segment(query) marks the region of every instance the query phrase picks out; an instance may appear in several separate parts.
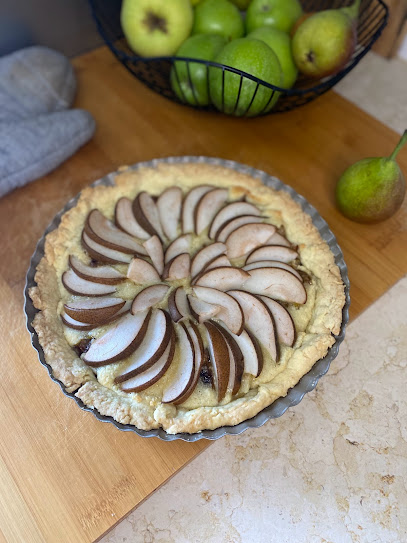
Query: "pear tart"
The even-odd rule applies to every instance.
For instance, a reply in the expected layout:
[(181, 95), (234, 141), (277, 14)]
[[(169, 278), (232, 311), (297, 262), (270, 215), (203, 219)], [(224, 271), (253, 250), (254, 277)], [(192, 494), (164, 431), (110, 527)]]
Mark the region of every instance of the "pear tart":
[(154, 168), (142, 168), (136, 171), (122, 169), (112, 187), (100, 186), (83, 190), (76, 206), (64, 214), (59, 227), (47, 236), (44, 256), (37, 267), (36, 284), (29, 292), (38, 311), (34, 324), (48, 364), (52, 367), (54, 376), (87, 405), (123, 424), (131, 424), (144, 430), (162, 427), (168, 433), (193, 433), (226, 425), (235, 425), (255, 415), (295, 385), (328, 350), (340, 330), (344, 298), (344, 287), (332, 253), (309, 218), (287, 193), (268, 188), (252, 177), (222, 167), (203, 164), (162, 164)]

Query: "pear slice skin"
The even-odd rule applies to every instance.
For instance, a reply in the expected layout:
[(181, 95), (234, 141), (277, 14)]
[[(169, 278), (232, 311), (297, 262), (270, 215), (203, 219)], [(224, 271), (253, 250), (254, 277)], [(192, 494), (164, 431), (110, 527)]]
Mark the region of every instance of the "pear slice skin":
[(290, 272), (279, 268), (258, 268), (249, 271), (250, 279), (246, 281), (244, 286), (245, 290), (254, 294), (258, 294), (265, 295), (277, 300), (291, 303), (304, 304), (307, 299), (307, 293), (301, 281)]
[(163, 274), (164, 264), (164, 254), (162, 244), (160, 239), (156, 234), (144, 242), (143, 245), (153, 263), (153, 264), (159, 275)]
[(223, 335), (211, 321), (204, 322), (207, 332), (208, 343), (210, 358), (212, 364), (215, 386), (218, 402), (221, 402), (227, 391), (229, 381), (230, 369), (230, 358), (228, 345)]
[(145, 260), (138, 257), (134, 257), (129, 265), (127, 273), (127, 277), (135, 283), (138, 284), (149, 283), (153, 283), (160, 282), (160, 277), (154, 266)]
[(126, 277), (115, 269), (110, 266), (103, 266), (93, 267), (85, 264), (74, 255), (69, 255), (69, 265), (78, 276), (84, 279), (92, 282), (105, 284), (108, 285), (114, 285), (126, 280)]
[(212, 288), (196, 286), (193, 290), (196, 296), (202, 301), (219, 307), (219, 309), (216, 313), (216, 319), (222, 320), (230, 331), (238, 335), (242, 332), (244, 325), (244, 318), (242, 309), (238, 301), (229, 294)]
[(266, 296), (260, 295), (258, 297), (266, 304), (273, 317), (276, 328), (277, 337), (280, 342), (291, 347), (294, 344), (296, 336), (296, 332), (294, 323), (290, 314), (282, 305)]
[(108, 248), (96, 242), (87, 235), (85, 231), (83, 231), (81, 241), (83, 247), (90, 257), (98, 262), (102, 262), (110, 264), (129, 264), (132, 258), (130, 254), (125, 253)]
[(163, 279), (166, 279), (170, 281), (182, 279), (187, 278), (190, 274), (190, 257), (189, 253), (182, 253), (175, 257), (165, 265), (163, 273)]
[(244, 328), (240, 335), (232, 334), (229, 329), (228, 332), (235, 341), (239, 347), (243, 357), (243, 373), (247, 373), (257, 377), (261, 372), (263, 365), (263, 357), (261, 349), (256, 339)]
[(164, 403), (171, 403), (175, 404), (184, 398), (186, 393), (191, 385), (194, 377), (194, 346), (191, 338), (185, 326), (181, 325), (177, 327), (178, 345), (180, 352), (179, 358), (180, 362), (176, 372), (173, 375), (163, 392), (162, 401)]
[(86, 220), (84, 229), (87, 235), (96, 242), (111, 249), (134, 255), (135, 254), (146, 254), (145, 249), (131, 236), (119, 229), (112, 223), (97, 209), (93, 209), (88, 215)]
[(182, 231), (185, 235), (185, 233), (195, 233), (195, 209), (199, 201), (204, 194), (214, 189), (216, 187), (209, 185), (200, 185), (193, 188), (185, 195), (182, 206), (181, 215)]
[(229, 222), (234, 219), (241, 216), (249, 215), (258, 216), (261, 214), (259, 209), (254, 205), (250, 203), (242, 201), (237, 201), (229, 204), (222, 208), (215, 216), (210, 226), (209, 231), (209, 238), (214, 239), (217, 233)]
[(275, 226), (267, 223), (254, 223), (241, 226), (230, 233), (225, 242), (227, 249), (227, 255), (229, 259), (238, 258), (244, 256), (260, 245), (264, 245), (275, 232), (276, 228)]
[(175, 349), (175, 333), (172, 329), (170, 340), (164, 352), (158, 360), (150, 368), (122, 383), (121, 384), (121, 389), (125, 392), (131, 393), (134, 392), (141, 392), (149, 388), (159, 380), (166, 372), (169, 368), (174, 357)]
[(116, 287), (112, 285), (107, 285), (100, 283), (91, 282), (78, 276), (71, 268), (70, 270), (64, 272), (61, 278), (62, 283), (66, 290), (74, 295), (94, 297), (97, 296), (104, 296), (116, 293)]
[(192, 236), (191, 234), (183, 234), (174, 240), (167, 248), (165, 252), (165, 256), (164, 260), (166, 264), (174, 258), (180, 254), (185, 253), (189, 253)]
[(115, 209), (115, 222), (118, 228), (119, 228), (128, 234), (142, 240), (147, 240), (151, 235), (143, 229), (136, 220), (133, 212), (131, 200), (125, 197), (122, 197), (117, 201)]
[(131, 304), (129, 301), (126, 301), (122, 308), (110, 317), (103, 320), (104, 321), (97, 322), (93, 324), (83, 323), (82, 322), (72, 318), (72, 317), (63, 311), (60, 316), (62, 321), (64, 325), (70, 328), (83, 331), (87, 331), (92, 330), (98, 327), (106, 325), (112, 323), (129, 312)]
[(184, 318), (189, 318), (191, 315), (190, 307), (188, 301), (186, 293), (183, 287), (178, 287), (171, 292), (168, 301), (168, 310), (173, 321), (178, 322)]
[(141, 311), (144, 311), (149, 308), (162, 301), (168, 292), (169, 286), (164, 284), (155, 284), (147, 287), (139, 292), (135, 297), (132, 303), (131, 308), (131, 313), (134, 314)]
[(214, 321), (210, 321), (214, 324), (224, 337), (229, 348), (230, 368), (228, 387), (231, 391), (233, 397), (236, 395), (240, 389), (244, 370), (244, 361), (242, 352), (238, 344), (232, 335), (222, 326)]
[(130, 356), (125, 368), (115, 378), (115, 383), (118, 384), (138, 375), (153, 366), (161, 357), (165, 351), (171, 338), (173, 331), (173, 324), (167, 312), (160, 309), (152, 310), (151, 317), (149, 321), (147, 329), (142, 341), (133, 352)]
[(171, 240), (177, 237), (181, 211), (183, 195), (182, 191), (179, 187), (173, 186), (163, 191), (158, 198), (157, 203), (158, 214), (159, 214), (161, 225), (167, 238)]
[(228, 197), (228, 189), (215, 188), (203, 195), (199, 201), (195, 209), (195, 232), (199, 235), (209, 226), (217, 213), (224, 205)]
[(162, 228), (158, 211), (157, 206), (150, 194), (142, 190), (136, 197), (133, 202), (133, 212), (137, 222), (139, 223), (142, 228), (152, 236), (157, 235), (163, 240), (165, 237)]
[(226, 245), (222, 243), (213, 243), (206, 246), (199, 250), (195, 255), (192, 260), (191, 267), (191, 276), (194, 277), (201, 273), (210, 262), (221, 255), (224, 255), (226, 252)]
[(215, 240), (219, 241), (224, 243), (230, 234), (235, 230), (241, 226), (248, 224), (252, 224), (256, 223), (259, 224), (263, 222), (265, 218), (255, 215), (246, 215), (237, 217), (229, 221), (221, 226), (215, 235)]
[(84, 362), (92, 367), (98, 367), (110, 364), (123, 359), (129, 356), (134, 352), (141, 343), (146, 333), (151, 316), (151, 310), (138, 313), (135, 315), (130, 314), (126, 315), (114, 324), (105, 334), (94, 341), (87, 352), (83, 357)]
[(246, 265), (242, 268), (246, 271), (250, 271), (254, 269), (270, 267), (273, 268), (278, 268), (283, 269), (294, 275), (298, 279), (302, 282), (302, 278), (298, 271), (289, 265), (279, 261), (266, 260), (264, 261), (260, 261), (251, 263)]
[(118, 298), (111, 297), (107, 298), (93, 298), (89, 300), (83, 299), (77, 300), (64, 304), (64, 309), (65, 313), (75, 320), (87, 324), (96, 324), (107, 320), (118, 312), (125, 304), (125, 300)]
[(246, 281), (250, 278), (249, 272), (246, 272), (240, 268), (232, 267), (221, 267), (204, 272), (195, 283), (196, 286), (202, 286), (212, 288), (223, 291), (241, 288)]
[(298, 253), (292, 249), (288, 247), (279, 245), (263, 245), (253, 250), (248, 256), (246, 260), (246, 265), (256, 262), (264, 260), (274, 260), (285, 263), (289, 263), (299, 257)]

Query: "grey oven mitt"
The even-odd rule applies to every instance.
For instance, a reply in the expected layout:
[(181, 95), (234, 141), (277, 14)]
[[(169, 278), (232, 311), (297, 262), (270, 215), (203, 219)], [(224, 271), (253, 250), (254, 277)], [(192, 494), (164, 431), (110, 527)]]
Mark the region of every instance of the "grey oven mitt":
[(12, 190), (44, 175), (59, 165), (91, 138), (95, 129), (95, 122), (87, 111), (67, 109), (72, 105), (76, 90), (76, 78), (70, 62), (64, 55), (42, 46), (32, 46), (0, 58), (0, 197)]

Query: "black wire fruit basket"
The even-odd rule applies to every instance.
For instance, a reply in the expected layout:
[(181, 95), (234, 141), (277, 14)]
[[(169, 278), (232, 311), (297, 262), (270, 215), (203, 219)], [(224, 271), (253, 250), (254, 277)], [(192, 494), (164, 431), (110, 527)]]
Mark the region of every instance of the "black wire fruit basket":
[[(171, 100), (182, 104), (209, 111), (221, 111), (241, 116), (251, 116), (250, 109), (258, 93), (265, 89), (271, 89), (269, 100), (256, 115), (285, 112), (308, 103), (329, 90), (352, 70), (369, 50), (379, 37), (387, 23), (389, 10), (382, 0), (362, 0), (357, 25), (357, 45), (350, 60), (344, 68), (335, 75), (315, 81), (300, 75), (292, 89), (284, 89), (275, 86), (245, 72), (213, 62), (183, 57), (159, 57), (149, 58), (137, 56), (129, 47), (121, 29), (120, 16), (122, 0), (88, 0), (99, 31), (109, 48), (122, 64), (136, 77), (154, 91)], [(222, 107), (224, 103), (226, 73), (234, 73), (241, 78), (234, 108), (216, 108), (212, 105), (201, 106), (194, 94), (192, 100), (183, 100), (173, 91), (170, 79), (172, 68), (177, 78), (178, 66), (183, 63), (190, 79), (191, 66), (198, 64), (204, 65), (208, 75), (210, 70), (220, 70), (222, 74)], [(301, 0), (304, 12), (312, 12), (328, 9), (335, 9), (351, 5), (354, 0)], [(239, 101), (243, 84), (247, 80), (251, 81), (252, 94), (243, 111), (239, 105)], [(270, 107), (275, 102), (274, 107)]]

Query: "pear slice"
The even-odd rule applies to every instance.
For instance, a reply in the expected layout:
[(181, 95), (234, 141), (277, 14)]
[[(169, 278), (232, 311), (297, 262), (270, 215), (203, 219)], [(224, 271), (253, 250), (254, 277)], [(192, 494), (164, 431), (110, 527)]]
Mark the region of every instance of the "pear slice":
[(210, 262), (214, 259), (221, 255), (226, 253), (226, 245), (222, 243), (213, 243), (205, 247), (204, 247), (197, 252), (192, 260), (191, 269), (191, 276), (194, 277), (201, 273)]
[[(192, 295), (188, 295), (188, 299), (192, 314), (195, 319), (200, 323), (210, 319), (218, 313), (221, 309), (220, 305), (210, 304)], [(200, 288), (206, 288), (204, 287), (197, 287)]]
[(161, 239), (165, 238), (162, 228), (158, 211), (157, 206), (150, 194), (144, 191), (143, 191), (138, 194), (133, 202), (133, 212), (137, 222), (141, 225), (142, 228), (152, 236), (157, 234)]
[[(248, 364), (248, 360), (245, 359), (245, 372), (247, 367), (247, 373), (251, 373), (257, 377), (261, 374), (263, 368), (264, 362), (263, 353), (259, 342), (252, 332), (248, 328), (244, 330), (249, 337), (255, 350), (256, 354), (256, 361), (258, 366), (256, 375), (254, 368), (252, 368), (252, 363)], [(243, 346), (240, 342), (241, 349), (243, 350)], [(242, 335), (238, 337), (240, 338)]]
[(186, 293), (183, 287), (178, 287), (172, 291), (168, 299), (168, 309), (171, 317), (174, 322), (177, 322), (184, 318), (187, 318), (191, 316), (191, 313)]
[(160, 309), (155, 309), (152, 313), (144, 338), (135, 351), (133, 352), (124, 366), (115, 378), (115, 383), (121, 383), (142, 373), (151, 367), (161, 358), (167, 347), (173, 333), (173, 325), (168, 313)]
[(214, 187), (209, 185), (200, 185), (195, 187), (188, 192), (185, 197), (182, 206), (181, 216), (182, 224), (182, 233), (194, 233), (195, 229), (195, 209), (198, 203), (204, 194), (214, 189)]
[(161, 302), (164, 298), (169, 290), (169, 286), (164, 284), (153, 284), (140, 291), (135, 297), (132, 303), (131, 310), (132, 315), (138, 312), (143, 311)]
[(209, 231), (209, 236), (211, 239), (215, 238), (218, 231), (227, 223), (232, 220), (238, 217), (246, 215), (259, 216), (261, 211), (254, 205), (243, 201), (237, 201), (229, 204), (224, 207), (217, 213), (212, 222)]
[(83, 357), (84, 362), (92, 367), (98, 367), (113, 363), (129, 356), (135, 351), (142, 341), (146, 333), (151, 316), (151, 311), (146, 310), (135, 315), (129, 314), (124, 316), (111, 327), (108, 331), (93, 342), (87, 352)]
[(207, 264), (209, 265), (205, 266), (205, 267), (203, 271), (206, 271), (220, 267), (231, 267), (232, 265), (226, 255), (221, 255), (217, 257), (216, 257)]
[(192, 238), (191, 234), (183, 234), (174, 240), (167, 248), (165, 255), (165, 265), (171, 260), (180, 254), (185, 253), (189, 253), (190, 249), (190, 246)]
[(131, 261), (132, 257), (130, 254), (128, 254), (108, 248), (98, 243), (93, 240), (83, 230), (81, 241), (84, 248), (87, 252), (90, 257), (95, 260), (101, 262), (112, 264), (127, 264)]
[(121, 389), (125, 392), (140, 392), (150, 387), (158, 381), (166, 372), (169, 368), (173, 359), (175, 351), (175, 334), (173, 331), (169, 342), (164, 352), (158, 360), (149, 368), (143, 372), (126, 381), (121, 384)]
[(111, 285), (107, 285), (86, 280), (80, 277), (70, 268), (68, 271), (64, 272), (61, 278), (63, 286), (71, 293), (75, 295), (92, 297), (97, 296), (104, 296), (112, 294), (116, 292), (116, 288)]
[(246, 282), (244, 286), (245, 290), (252, 293), (265, 295), (280, 301), (301, 304), (305, 304), (307, 297), (306, 291), (300, 280), (291, 273), (280, 268), (257, 268), (249, 271), (250, 277)]
[(246, 264), (248, 264), (264, 260), (275, 260), (280, 262), (289, 263), (299, 257), (298, 253), (291, 248), (279, 245), (263, 245), (253, 250), (248, 256), (246, 260)]
[(277, 350), (277, 346), (275, 328), (273, 318), (266, 305), (257, 297), (247, 292), (234, 290), (227, 293), (236, 299), (242, 309), (244, 316), (246, 328), (255, 336), (263, 347), (267, 350), (274, 361), (278, 360)]
[(119, 229), (112, 223), (97, 209), (94, 209), (88, 214), (85, 225), (85, 231), (88, 236), (96, 242), (111, 249), (134, 255), (135, 254), (147, 254), (145, 249), (131, 236)]
[(199, 236), (210, 224), (215, 216), (225, 203), (228, 197), (228, 189), (215, 188), (203, 195), (196, 206), (195, 217), (195, 231)]
[(227, 247), (227, 255), (230, 259), (242, 257), (257, 247), (266, 243), (276, 230), (275, 226), (267, 223), (254, 223), (250, 224), (246, 224), (235, 229), (228, 237), (225, 243)]
[(220, 309), (216, 313), (216, 319), (222, 320), (230, 331), (238, 335), (242, 332), (244, 325), (244, 319), (243, 312), (238, 302), (230, 295), (224, 292), (211, 288), (196, 286), (193, 289), (196, 296), (201, 300), (216, 307), (217, 305)]
[(135, 283), (138, 284), (160, 282), (160, 277), (153, 265), (141, 258), (135, 257), (130, 263), (127, 273), (127, 277)]
[(113, 297), (83, 299), (67, 302), (64, 306), (64, 310), (67, 315), (80, 322), (90, 324), (96, 324), (107, 320), (119, 311), (125, 304), (125, 300)]
[(190, 322), (187, 324), (182, 323), (182, 324), (189, 335), (193, 345), (194, 349), (194, 367), (192, 380), (188, 387), (186, 388), (184, 393), (178, 397), (174, 403), (177, 405), (184, 403), (191, 395), (195, 389), (200, 376), (200, 373), (204, 359), (204, 348), (202, 338), (200, 333), (197, 327), (194, 323)]
[(166, 385), (163, 392), (162, 401), (164, 403), (172, 403), (176, 404), (185, 397), (185, 395), (192, 383), (194, 376), (194, 346), (191, 338), (185, 326), (182, 324), (177, 327), (178, 351), (178, 366)]
[(163, 279), (166, 279), (170, 281), (183, 279), (189, 277), (190, 273), (190, 257), (189, 253), (183, 253), (173, 258), (170, 262), (168, 262), (165, 266), (163, 273)]
[(236, 217), (220, 227), (218, 231), (215, 235), (215, 240), (219, 241), (224, 243), (228, 237), (233, 231), (242, 226), (248, 224), (261, 223), (266, 219), (259, 216), (247, 215), (243, 215), (245, 216)]
[(292, 318), (289, 312), (279, 303), (266, 296), (258, 295), (259, 298), (265, 303), (272, 315), (274, 320), (276, 331), (278, 341), (291, 347), (294, 343), (296, 335), (295, 326)]
[(210, 358), (213, 371), (215, 388), (216, 389), (218, 402), (221, 402), (227, 391), (230, 373), (230, 358), (228, 345), (223, 335), (211, 321), (206, 321), (204, 325), (207, 331), (207, 339)]
[(178, 226), (180, 219), (183, 195), (182, 191), (179, 187), (171, 186), (162, 192), (157, 201), (157, 207), (163, 231), (167, 238), (171, 240), (177, 237), (178, 233)]
[(164, 266), (164, 254), (162, 244), (160, 239), (156, 234), (143, 243), (143, 244), (157, 271), (160, 276), (163, 272)]
[(85, 264), (74, 255), (69, 255), (69, 264), (72, 270), (80, 277), (89, 281), (109, 285), (117, 284), (127, 279), (124, 275), (115, 269), (109, 266), (90, 266)]
[(230, 370), (228, 388), (234, 397), (240, 389), (244, 370), (244, 361), (242, 352), (238, 344), (230, 332), (216, 322), (212, 322), (218, 329), (224, 337), (228, 346), (230, 362)]
[(277, 232), (275, 232), (269, 239), (267, 242), (267, 245), (277, 245), (284, 246), (290, 248), (291, 246), (290, 242), (283, 236)]
[(150, 234), (143, 229), (136, 220), (133, 212), (131, 200), (125, 197), (122, 197), (117, 201), (115, 209), (115, 222), (118, 227), (122, 230), (130, 235), (140, 239), (145, 240), (149, 238)]
[(298, 271), (289, 265), (282, 262), (270, 260), (263, 260), (265, 261), (260, 261), (245, 265), (242, 269), (249, 271), (255, 269), (268, 267), (277, 268), (283, 269), (291, 273), (297, 277), (302, 283), (302, 278)]
[(221, 267), (204, 272), (195, 283), (196, 286), (202, 286), (224, 291), (231, 289), (239, 289), (250, 277), (249, 273), (239, 268), (233, 267)]
[(64, 312), (60, 315), (63, 323), (70, 328), (83, 331), (87, 331), (91, 330), (100, 326), (104, 326), (113, 322), (129, 312), (131, 303), (128, 301), (126, 301), (122, 308), (110, 317), (103, 320), (103, 321), (92, 324), (84, 323), (72, 318), (71, 316)]
[(244, 373), (250, 374), (256, 377), (260, 374), (263, 367), (263, 357), (261, 349), (255, 337), (246, 330), (244, 329), (240, 335), (232, 334), (229, 329), (229, 333), (236, 342), (239, 347), (243, 357)]

